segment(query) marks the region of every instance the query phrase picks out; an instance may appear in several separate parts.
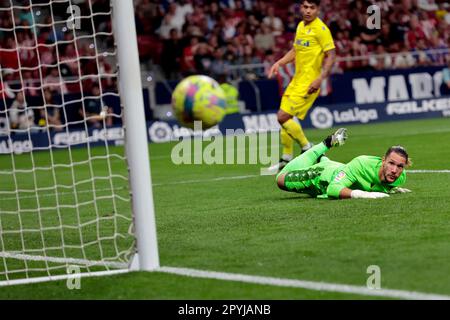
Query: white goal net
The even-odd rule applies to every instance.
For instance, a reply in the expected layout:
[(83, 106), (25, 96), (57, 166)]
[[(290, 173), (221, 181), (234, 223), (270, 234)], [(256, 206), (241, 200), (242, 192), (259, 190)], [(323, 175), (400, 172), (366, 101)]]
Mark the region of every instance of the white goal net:
[(124, 146), (126, 127), (123, 122), (123, 110), (119, 93), (118, 60), (112, 20), (113, 10), (108, 0), (0, 0), (0, 281), (0, 285), (28, 282), (38, 279), (53, 279), (65, 276), (75, 266), (84, 274), (109, 273), (128, 269), (136, 247), (129, 182), (129, 168)]

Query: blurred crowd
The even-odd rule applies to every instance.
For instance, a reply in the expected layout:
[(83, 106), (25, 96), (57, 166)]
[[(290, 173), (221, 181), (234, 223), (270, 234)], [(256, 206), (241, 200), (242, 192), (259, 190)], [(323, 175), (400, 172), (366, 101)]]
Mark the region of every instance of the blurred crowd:
[[(109, 15), (100, 13), (110, 13), (109, 0), (91, 0), (91, 6), (87, 2), (75, 1), (82, 17), (93, 16), (92, 20), (84, 18), (70, 22), (66, 22), (69, 17), (67, 3), (62, 2), (49, 5), (49, 1), (38, 0), (32, 1), (32, 7), (29, 0), (15, 0), (15, 10), (6, 10), (10, 5), (9, 1), (5, 3), (0, 2), (0, 8), (5, 7), (0, 12), (0, 63), (2, 70), (6, 70), (8, 80), (30, 81), (43, 78), (45, 83), (54, 91), (61, 93), (72, 92), (91, 87), (93, 82), (100, 82), (98, 74), (110, 74), (112, 69), (106, 58), (108, 54), (106, 47), (113, 46), (112, 41), (106, 42), (107, 37), (98, 34), (104, 32), (111, 32), (111, 24)], [(73, 77), (83, 77), (83, 83), (73, 82), (59, 83), (60, 76), (68, 78)], [(114, 88), (113, 79), (101, 79), (105, 91), (109, 86)], [(37, 94), (34, 89), (30, 88), (30, 95)], [(94, 38), (93, 33), (97, 34)]]
[[(57, 2), (50, 6), (48, 0), (14, 0), (14, 9), (10, 11), (10, 2), (0, 1), (0, 116), (4, 117), (8, 109), (11, 129), (21, 130), (30, 127), (51, 127), (56, 131), (61, 131), (66, 120), (86, 119), (89, 124), (98, 127), (106, 118), (106, 124), (112, 125), (112, 117), (98, 117), (102, 110), (109, 115), (112, 110), (99, 101), (105, 92), (117, 92), (117, 79), (114, 68), (107, 59), (114, 54), (113, 43), (107, 34), (111, 33), (110, 8), (109, 0), (91, 0), (91, 3), (84, 1), (72, 1), (80, 10), (79, 15), (90, 18), (76, 20), (71, 23), (66, 22), (69, 16), (66, 2)], [(62, 110), (61, 95), (78, 94), (71, 99), (77, 99), (81, 102), (74, 106), (76, 118)]]
[[(145, 59), (151, 59), (161, 66), (167, 78), (172, 79), (192, 73), (207, 73), (215, 76), (231, 73), (236, 65), (271, 64), (289, 50), (301, 17), (299, 1), (229, 0), (206, 1), (198, 0), (167, 1), (163, 0), (136, 0), (136, 16), (141, 55)], [(341, 72), (355, 70), (374, 70), (445, 64), (445, 52), (450, 42), (450, 8), (447, 1), (421, 0), (382, 1), (350, 0), (335, 1), (329, 0), (322, 0), (320, 17), (330, 28), (334, 37), (339, 59), (333, 72)], [(367, 9), (372, 4), (378, 5), (381, 10), (380, 28), (372, 30), (367, 27), (366, 22), (368, 18)], [(249, 69), (245, 74), (256, 77), (265, 75), (263, 71), (253, 71)]]
[[(216, 76), (229, 73), (238, 65), (271, 64), (289, 50), (298, 24), (301, 20), (300, 1), (279, 0), (275, 2), (267, 0), (135, 0), (136, 23), (141, 62), (151, 61), (161, 66), (167, 78), (174, 79), (193, 73), (206, 73)], [(91, 87), (93, 81), (101, 85), (102, 92), (116, 89), (116, 80), (113, 76), (94, 79), (97, 74), (112, 74), (115, 69), (104, 55), (100, 47), (112, 50), (114, 43), (103, 32), (111, 32), (110, 9), (110, 0), (73, 1), (80, 9), (81, 16), (93, 18), (79, 20), (80, 29), (69, 30), (57, 22), (67, 18), (67, 3), (45, 5), (49, 0), (33, 0), (34, 14), (28, 9), (15, 9), (13, 18), (10, 10), (0, 10), (0, 62), (2, 69), (14, 70), (7, 79), (27, 81), (44, 78), (47, 83), (53, 84), (52, 91), (63, 92), (72, 92)], [(445, 52), (450, 46), (450, 6), (446, 0), (322, 0), (320, 18), (326, 22), (333, 34), (339, 59), (334, 72), (354, 70), (402, 68), (421, 65), (445, 65)], [(366, 23), (368, 19), (367, 8), (372, 4), (377, 4), (381, 10), (380, 29), (367, 29)], [(78, 82), (60, 84), (59, 77), (83, 77), (82, 88)], [(30, 0), (14, 0), (15, 5), (23, 7), (31, 4)], [(252, 72), (245, 73), (251, 76), (264, 76), (264, 70), (256, 69)], [(78, 37), (96, 32), (95, 42), (93, 37)], [(19, 74), (18, 67), (28, 68)], [(58, 71), (56, 61), (60, 62)]]
[[(112, 112), (98, 100), (107, 92), (117, 92), (117, 77), (115, 63), (109, 0), (71, 0), (72, 5), (77, 5), (82, 18), (69, 24), (67, 2), (54, 2), (50, 7), (49, 0), (13, 0), (14, 10), (10, 10), (11, 1), (0, 1), (0, 111), (2, 118), (8, 108), (12, 108), (11, 118), (16, 128), (28, 127), (34, 124), (40, 126), (53, 125), (57, 131), (66, 120), (54, 100), (65, 94), (82, 94), (86, 106), (81, 106), (75, 116), (87, 119), (95, 126), (105, 119), (97, 117), (100, 112)], [(155, 64), (160, 66), (166, 78), (176, 80), (191, 74), (205, 73), (217, 78), (231, 79), (239, 71), (238, 76), (249, 78), (265, 77), (266, 69), (291, 48), (297, 26), (301, 20), (300, 1), (238, 0), (134, 0), (140, 58), (143, 65)], [(445, 65), (450, 41), (450, 6), (446, 0), (322, 0), (320, 18), (326, 22), (333, 34), (339, 59), (334, 68), (334, 73), (355, 70), (377, 70), (418, 66)], [(377, 4), (381, 11), (380, 29), (369, 29), (367, 8), (373, 4)], [(54, 109), (43, 108), (51, 103), (56, 104)], [(28, 105), (33, 111), (25, 110)], [(109, 125), (112, 119), (107, 118)]]

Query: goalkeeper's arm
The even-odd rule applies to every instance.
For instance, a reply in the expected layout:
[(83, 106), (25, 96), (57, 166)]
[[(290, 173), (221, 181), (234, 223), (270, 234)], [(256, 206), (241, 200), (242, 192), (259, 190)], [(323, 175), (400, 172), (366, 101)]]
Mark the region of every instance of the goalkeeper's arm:
[(389, 194), (408, 193), (412, 191), (408, 189), (396, 187), (396, 188), (391, 189), (391, 190), (388, 195), (387, 193), (377, 192), (370, 192), (359, 190), (354, 190), (347, 188), (343, 188), (339, 193), (339, 198), (342, 199), (347, 199), (351, 198), (356, 199), (373, 199), (389, 197)]
[(343, 187), (338, 193), (338, 198), (341, 199), (375, 199), (380, 198), (389, 197), (389, 195), (385, 193), (379, 192), (370, 192), (359, 190), (353, 190), (347, 187)]
[(359, 190), (353, 190), (349, 189), (347, 190), (343, 191), (342, 189), (341, 194), (344, 193), (346, 197), (348, 194), (348, 190), (350, 190), (350, 198), (355, 199), (373, 199), (389, 197), (390, 196), (386, 193), (378, 192), (370, 192)]

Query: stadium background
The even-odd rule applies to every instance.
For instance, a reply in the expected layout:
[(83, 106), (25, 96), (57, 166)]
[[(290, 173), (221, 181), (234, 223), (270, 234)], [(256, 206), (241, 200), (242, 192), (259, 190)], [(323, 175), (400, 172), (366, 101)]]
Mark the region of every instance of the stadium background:
[[(271, 204), (268, 209), (254, 203), (267, 204), (269, 177), (251, 194), (238, 194), (254, 188), (251, 181), (240, 182), (238, 192), (233, 181), (224, 183), (217, 195), (207, 197), (210, 186), (164, 185), (155, 192), (156, 211), (169, 216), (160, 220), (162, 259), (168, 263), (220, 270), (221, 264), (229, 271), (276, 275), (287, 261), (283, 257), (278, 263), (254, 253), (263, 244), (272, 239), (280, 246), (269, 245), (262, 255), (267, 256), (276, 251), (300, 256), (311, 264), (311, 269), (303, 265), (302, 277), (346, 283), (361, 283), (366, 280), (351, 265), (348, 277), (340, 278), (339, 271), (328, 276), (329, 269), (319, 267), (331, 255), (336, 259), (335, 270), (345, 269), (353, 259), (368, 265), (371, 260), (359, 243), (364, 243), (378, 253), (379, 260), (388, 264), (393, 274), (385, 280), (390, 287), (449, 294), (448, 264), (445, 226), (448, 216), (448, 192), (445, 187), (449, 177), (435, 175), (431, 178), (412, 178), (413, 189), (423, 195), (406, 197), (393, 209), (388, 201), (377, 208), (363, 202), (353, 207), (346, 203), (328, 204), (306, 202), (302, 218), (310, 219), (311, 225), (304, 225), (298, 218), (298, 198), (285, 196), (282, 210), (270, 217), (265, 215), (269, 210), (277, 210), (280, 204)], [(324, 84), (321, 96), (305, 123), (307, 133), (316, 142), (333, 126), (358, 124), (351, 129), (356, 143), (348, 148), (348, 154), (338, 151), (335, 155), (341, 162), (364, 152), (377, 154), (383, 151), (387, 143), (397, 143), (391, 133), (398, 133), (415, 153), (414, 159), (420, 169), (448, 169), (448, 152), (440, 149), (440, 139), (448, 139), (448, 119), (420, 120), (449, 116), (448, 90), (442, 80), (450, 44), (450, 9), (446, 1), (324, 1), (321, 16), (333, 32), (339, 59), (329, 80)], [(190, 74), (206, 74), (226, 80), (239, 89), (242, 111), (227, 117), (219, 128), (243, 128), (252, 132), (278, 128), (275, 116), (283, 87), (289, 80), (293, 69), (287, 68), (275, 81), (264, 78), (267, 68), (288, 49), (300, 17), (298, 4), (291, 1), (216, 1), (144, 1), (136, 1), (136, 18), (149, 141), (166, 142), (178, 138), (178, 127), (170, 112), (170, 93), (180, 79)], [(52, 90), (52, 99), (61, 102), (61, 93), (65, 94), (68, 122), (79, 120), (78, 105), (80, 87), (71, 85), (70, 79), (79, 68), (86, 75), (95, 75), (102, 71), (115, 72), (115, 62), (107, 56), (101, 59), (101, 70), (87, 58), (72, 62), (74, 51), (70, 45), (61, 47), (60, 62), (69, 61), (62, 69), (67, 83), (63, 93), (59, 87)], [(175, 171), (181, 181), (248, 174), (248, 167), (190, 167), (184, 171), (168, 164), (171, 144), (151, 145), (155, 159), (152, 163), (156, 183), (164, 183)], [(19, 88), (18, 55), (22, 66), (37, 66), (36, 52), (23, 50), (17, 55), (10, 33), (1, 32), (0, 37), (1, 47), (11, 50), (0, 50), (3, 79), (0, 126), (8, 126), (3, 115), (15, 100), (9, 88)], [(263, 293), (256, 287), (243, 288), (224, 285), (222, 291), (209, 293), (210, 284), (201, 286), (194, 296), (198, 298), (268, 297), (349, 298), (353, 295), (318, 295), (296, 290)], [(197, 284), (180, 281), (177, 294), (165, 293), (167, 278), (157, 274), (155, 293), (133, 294), (125, 297), (190, 297)], [(70, 294), (49, 284), (40, 297), (105, 297), (107, 290)], [(254, 214), (259, 221), (250, 248), (241, 252), (222, 248), (223, 243), (233, 246), (249, 237), (247, 233), (254, 219), (241, 214)], [(366, 30), (366, 7), (375, 2), (382, 10), (381, 30)], [(109, 16), (94, 16), (94, 25), (82, 20), (80, 33), (111, 31)], [(103, 99), (119, 114), (119, 99), (107, 92), (117, 92), (117, 78), (100, 79), (105, 89)], [(36, 133), (32, 136), (34, 147), (49, 143), (39, 130), (39, 114), (35, 114)], [(31, 84), (26, 93), (31, 104), (40, 105), (44, 98)], [(109, 12), (109, 0), (92, 1), (94, 13)], [(56, 40), (51, 32), (40, 30), (38, 41), (49, 44)], [(9, 13), (2, 11), (0, 19), (3, 29), (11, 28), (12, 22)], [(24, 80), (39, 86), (39, 74), (25, 71)], [(59, 76), (44, 68), (47, 85), (59, 82)], [(95, 55), (87, 43), (80, 40), (79, 47), (83, 56)], [(192, 232), (187, 240), (176, 233), (180, 220), (186, 223), (184, 233)], [(3, 290), (6, 297), (21, 297), (26, 289)], [(297, 278), (297, 266), (290, 265), (281, 275)], [(190, 209), (181, 210), (188, 196), (206, 201), (195, 201)], [(18, 40), (23, 43), (33, 41), (28, 33), (17, 31)], [(324, 232), (330, 242), (321, 242), (310, 228)], [(10, 152), (6, 139), (0, 136), (0, 153)], [(39, 52), (50, 63), (56, 60), (55, 52)], [(393, 212), (384, 225), (377, 218), (383, 212)], [(56, 132), (52, 132), (52, 144), (66, 143)], [(427, 228), (407, 231), (408, 222), (415, 226), (425, 222)], [(217, 222), (219, 226), (203, 233), (198, 230), (204, 222), (210, 228)], [(376, 125), (367, 122), (402, 120), (417, 120)], [(101, 47), (107, 52), (114, 44), (100, 39)], [(429, 198), (425, 193), (433, 187), (442, 191)], [(153, 286), (143, 274), (136, 282)], [(87, 79), (81, 89), (89, 91), (93, 83)], [(375, 236), (387, 240), (370, 247)], [(29, 17), (24, 13), (18, 23), (29, 24)], [(84, 1), (74, 1), (83, 11), (88, 9)], [(422, 217), (433, 205), (432, 218)], [(341, 235), (352, 232), (357, 235), (351, 240)], [(296, 251), (295, 244), (300, 242), (307, 248)], [(227, 210), (236, 205), (230, 198), (238, 202), (239, 211)], [(119, 131), (116, 138), (112, 137), (112, 143), (122, 141)], [(16, 144), (18, 154), (28, 147)], [(65, 17), (65, 7), (54, 15)], [(59, 40), (69, 36), (62, 32), (56, 35)], [(113, 127), (120, 126), (120, 119), (115, 117)], [(383, 252), (386, 243), (390, 244), (391, 252)], [(423, 272), (418, 275), (406, 263)], [(170, 194), (180, 192), (175, 202)], [(327, 246), (336, 246), (336, 251), (327, 251)], [(436, 150), (441, 150), (437, 157), (430, 157)], [(261, 259), (252, 269), (253, 259)], [(18, 135), (14, 135), (14, 142), (23, 139)], [(70, 129), (76, 133), (79, 128), (75, 125)], [(427, 253), (431, 265), (424, 262)], [(348, 248), (356, 249), (353, 257)], [(434, 186), (424, 184), (431, 179)], [(423, 242), (414, 242), (417, 235)], [(342, 220), (337, 219), (336, 212), (341, 214)], [(282, 249), (285, 239), (289, 245)], [(384, 227), (384, 234), (376, 233)], [(234, 261), (241, 254), (242, 261)], [(373, 215), (367, 218), (367, 209)]]
[[(207, 74), (218, 80), (226, 81), (238, 88), (241, 113), (270, 112), (278, 109), (281, 94), (292, 76), (293, 64), (283, 68), (276, 80), (268, 80), (265, 75), (269, 67), (288, 50), (294, 36), (296, 25), (301, 19), (298, 2), (280, 1), (273, 4), (263, 1), (219, 1), (215, 2), (189, 1), (144, 1), (136, 1), (136, 23), (144, 89), (144, 95), (147, 121), (162, 120), (173, 120), (170, 104), (172, 90), (183, 77), (193, 74)], [(335, 40), (338, 58), (331, 77), (323, 83), (321, 95), (315, 106), (328, 106), (328, 110), (316, 111), (314, 120), (307, 117), (305, 127), (326, 127), (330, 121), (346, 124), (380, 120), (392, 120), (445, 115), (449, 112), (448, 102), (441, 103), (441, 107), (410, 111), (373, 114), (373, 109), (384, 110), (389, 102), (438, 98), (450, 91), (442, 79), (450, 38), (448, 4), (444, 1), (322, 1), (321, 18), (329, 25)], [(93, 57), (95, 52), (84, 39), (77, 39), (77, 52), (74, 45), (59, 45), (62, 78), (66, 84), (60, 89), (58, 85), (59, 76), (56, 68), (42, 68), (45, 83), (51, 88), (54, 103), (61, 102), (61, 90), (65, 95), (67, 122), (79, 121), (80, 91), (89, 92), (94, 81), (88, 77), (82, 81), (82, 88), (75, 82), (69, 81), (81, 70), (80, 76), (96, 75), (99, 71), (114, 74), (116, 66), (114, 60), (107, 55), (100, 58), (98, 67)], [(39, 47), (39, 51), (22, 49), (18, 55), (13, 49), (15, 43), (13, 33), (1, 32), (0, 39), (3, 49), (0, 56), (4, 82), (13, 88), (20, 88), (18, 65), (31, 68), (38, 66), (38, 52), (42, 64), (56, 62), (56, 48)], [(100, 14), (109, 12), (109, 1), (95, 0), (92, 6), (93, 13), (101, 13), (93, 18), (94, 24), (82, 18), (80, 34), (94, 31), (98, 33), (112, 31), (109, 16)], [(31, 71), (22, 72), (24, 81), (31, 84), (25, 92), (28, 104), (32, 106), (42, 105), (42, 93), (36, 89), (39, 82), (39, 70)], [(117, 80), (113, 75), (101, 79), (104, 103), (120, 114), (119, 98), (107, 93), (117, 90)], [(72, 41), (74, 36), (61, 30), (55, 34), (48, 28), (38, 28), (38, 43), (53, 44), (56, 38), (60, 41)], [(365, 24), (368, 18), (367, 9), (370, 4), (377, 4), (381, 10), (381, 29), (369, 30)], [(0, 88), (3, 111), (12, 104), (14, 96), (5, 88)], [(17, 33), (20, 46), (34, 43), (30, 32), (22, 29)], [(98, 47), (111, 52), (113, 43), (106, 37), (98, 36)], [(3, 28), (12, 28), (11, 13), (2, 11), (0, 20)], [(32, 24), (30, 14), (23, 11), (16, 22), (16, 26)], [(53, 14), (63, 19), (67, 14), (61, 5), (61, 11), (53, 10)], [(89, 10), (85, 2), (79, 1), (82, 15)], [(361, 114), (355, 107), (372, 110), (372, 117), (366, 113)], [(88, 58), (75, 61), (71, 60), (77, 53)], [(335, 116), (330, 120), (333, 111), (344, 112), (344, 117)], [(2, 112), (0, 127), (8, 125)], [(46, 14), (42, 14), (42, 23), (51, 22)], [(34, 122), (37, 126), (41, 116), (35, 112)], [(120, 118), (114, 118), (112, 125), (120, 125)], [(163, 141), (169, 138), (159, 137)]]

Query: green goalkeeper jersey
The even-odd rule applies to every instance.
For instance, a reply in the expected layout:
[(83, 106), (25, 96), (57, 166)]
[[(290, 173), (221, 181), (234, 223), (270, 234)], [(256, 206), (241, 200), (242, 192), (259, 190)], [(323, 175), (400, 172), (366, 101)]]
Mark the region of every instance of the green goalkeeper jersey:
[(371, 192), (381, 192), (388, 193), (392, 188), (402, 186), (406, 181), (406, 174), (404, 170), (396, 181), (390, 184), (381, 182), (379, 176), (379, 172), (382, 164), (382, 160), (380, 157), (363, 155), (355, 158), (347, 164), (340, 166), (333, 172), (326, 191), (326, 195), (333, 198), (339, 198), (340, 191), (344, 188), (349, 188), (353, 190), (361, 190)]
[(397, 180), (391, 184), (381, 182), (379, 176), (380, 169), (382, 165), (382, 158), (374, 156), (358, 156), (348, 163), (344, 164), (330, 160), (323, 154), (330, 149), (323, 143), (314, 146), (291, 161), (285, 166), (277, 176), (277, 180), (280, 175), (284, 175), (284, 189), (288, 191), (308, 194), (314, 197), (329, 198), (338, 198), (342, 189), (347, 188), (354, 190), (360, 190), (370, 192), (377, 192), (388, 193), (392, 188), (402, 186), (406, 181), (406, 174), (404, 170)]
[(406, 175), (404, 171), (397, 180), (393, 184), (382, 183), (378, 175), (383, 161), (380, 157), (363, 155), (355, 158), (347, 164), (344, 164), (329, 160), (325, 160), (308, 167), (304, 167), (299, 163), (292, 163), (291, 167), (286, 169), (294, 175), (287, 175), (285, 183), (289, 190), (308, 194), (314, 197), (327, 198), (339, 198), (340, 191), (344, 188), (349, 188), (353, 190), (358, 190), (387, 193), (394, 187), (398, 187), (404, 184), (406, 180)]

